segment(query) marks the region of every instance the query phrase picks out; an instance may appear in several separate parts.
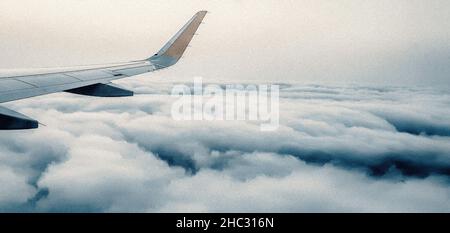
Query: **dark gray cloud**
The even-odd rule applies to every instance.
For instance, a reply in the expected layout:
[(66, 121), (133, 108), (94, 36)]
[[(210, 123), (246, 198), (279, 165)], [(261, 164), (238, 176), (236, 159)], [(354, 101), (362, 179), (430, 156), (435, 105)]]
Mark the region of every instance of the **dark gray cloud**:
[(172, 83), (155, 83), (147, 85), (137, 81), (123, 80), (121, 84), (137, 91), (138, 95), (132, 98), (106, 99), (86, 97), (67, 94), (56, 94), (10, 103), (7, 106), (36, 118), (48, 125), (37, 130), (0, 133), (0, 160), (1, 172), (0, 209), (4, 211), (38, 211), (97, 212), (136, 211), (140, 212), (191, 211), (223, 211), (227, 212), (246, 211), (378, 211), (449, 211), (450, 143), (448, 131), (450, 124), (449, 91), (423, 88), (343, 86), (339, 87), (312, 85), (282, 84), (280, 104), (280, 128), (274, 132), (260, 132), (257, 122), (239, 121), (173, 121), (170, 115), (171, 104), (175, 99), (168, 96)]

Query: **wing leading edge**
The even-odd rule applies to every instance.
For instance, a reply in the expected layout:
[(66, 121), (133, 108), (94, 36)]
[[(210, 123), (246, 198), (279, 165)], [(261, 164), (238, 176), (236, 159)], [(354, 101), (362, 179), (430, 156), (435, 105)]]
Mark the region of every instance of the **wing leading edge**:
[[(205, 11), (199, 11), (154, 55), (147, 59), (137, 61), (94, 66), (96, 67), (70, 68), (62, 70), (49, 70), (42, 72), (23, 75), (13, 75), (0, 77), (0, 103), (38, 96), (63, 91), (78, 94), (105, 97), (111, 97), (132, 96), (133, 92), (122, 88), (116, 85), (111, 83), (111, 81), (122, 78), (141, 74), (169, 67), (177, 63), (182, 56), (204, 18), (207, 12)], [(0, 129), (6, 130), (11, 129), (29, 129), (39, 127), (36, 121), (14, 111), (0, 107)]]

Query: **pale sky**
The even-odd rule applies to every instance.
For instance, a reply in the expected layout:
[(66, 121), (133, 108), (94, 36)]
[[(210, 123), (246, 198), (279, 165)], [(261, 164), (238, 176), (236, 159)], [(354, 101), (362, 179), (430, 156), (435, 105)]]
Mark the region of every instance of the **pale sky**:
[(141, 59), (155, 53), (197, 10), (206, 10), (210, 12), (183, 60), (171, 69), (148, 75), (158, 81), (169, 79), (190, 81), (195, 76), (202, 76), (206, 81), (234, 82), (245, 81), (319, 83), (333, 84), (342, 83), (389, 85), (450, 85), (450, 1), (426, 0), (334, 1), (317, 0), (303, 1), (250, 0), (246, 1), (194, 1), (100, 0), (46, 0), (34, 1), (1, 0), (0, 5), (0, 69), (81, 65)]

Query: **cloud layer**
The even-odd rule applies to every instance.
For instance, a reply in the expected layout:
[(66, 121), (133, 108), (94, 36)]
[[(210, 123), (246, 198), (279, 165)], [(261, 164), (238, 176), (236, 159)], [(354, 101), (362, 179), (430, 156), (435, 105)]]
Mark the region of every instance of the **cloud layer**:
[(281, 84), (280, 113), (280, 128), (274, 132), (260, 132), (258, 123), (245, 121), (173, 121), (170, 115), (171, 103), (175, 100), (169, 96), (172, 83), (146, 83), (146, 79), (122, 80), (121, 84), (137, 91), (137, 95), (131, 98), (105, 99), (63, 94), (56, 94), (10, 103), (6, 106), (38, 119), (48, 126), (33, 131), (0, 132), (0, 211), (122, 212), (216, 211), (225, 212), (272, 211), (281, 212), (319, 211), (342, 212), (352, 211), (448, 212), (450, 208), (450, 109), (449, 92), (435, 89), (419, 88), (347, 86), (338, 87), (315, 85)]

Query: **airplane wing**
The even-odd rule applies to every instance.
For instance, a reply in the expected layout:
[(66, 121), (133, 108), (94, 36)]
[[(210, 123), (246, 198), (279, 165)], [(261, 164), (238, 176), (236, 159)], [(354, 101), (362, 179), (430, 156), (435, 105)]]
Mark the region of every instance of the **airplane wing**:
[[(154, 55), (144, 60), (81, 68), (81, 67), (32, 73), (33, 74), (20, 75), (0, 76), (0, 103), (53, 93), (62, 91), (84, 95), (104, 97), (111, 97), (132, 96), (133, 92), (122, 88), (110, 82), (114, 80), (154, 71), (160, 69), (166, 68), (173, 65), (180, 59), (205, 16), (207, 11), (199, 11)], [(39, 127), (38, 121), (32, 119), (22, 114), (0, 106), (0, 129), (6, 130), (19, 129), (30, 129)]]

